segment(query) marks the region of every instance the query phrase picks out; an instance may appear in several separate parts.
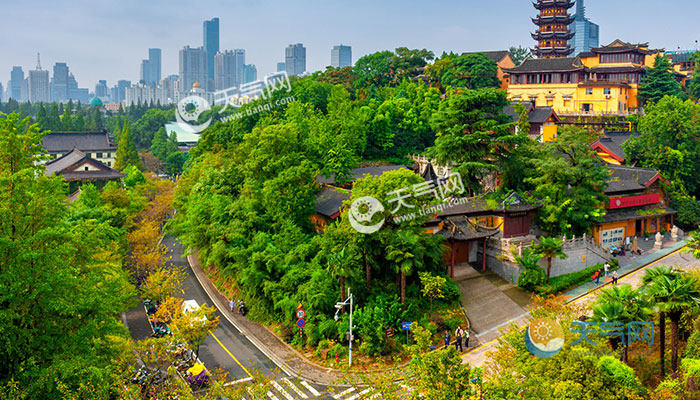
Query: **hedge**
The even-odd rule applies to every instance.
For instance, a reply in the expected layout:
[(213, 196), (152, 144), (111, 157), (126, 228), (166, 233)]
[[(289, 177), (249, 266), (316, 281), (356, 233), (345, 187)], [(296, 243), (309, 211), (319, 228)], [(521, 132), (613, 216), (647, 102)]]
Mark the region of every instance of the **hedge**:
[[(603, 264), (596, 264), (585, 269), (551, 278), (549, 284), (541, 285), (536, 288), (537, 293), (545, 295), (554, 294), (585, 283), (590, 280), (592, 275), (598, 270), (603, 270)], [(618, 268), (618, 264), (616, 259), (613, 259), (610, 263), (610, 272)]]

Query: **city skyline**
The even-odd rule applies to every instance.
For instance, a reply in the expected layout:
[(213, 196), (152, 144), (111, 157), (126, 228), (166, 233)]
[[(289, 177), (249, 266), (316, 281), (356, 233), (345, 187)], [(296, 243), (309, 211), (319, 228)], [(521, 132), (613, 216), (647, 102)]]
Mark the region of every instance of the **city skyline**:
[[(391, 0), (377, 4), (361, 0), (350, 9), (337, 2), (312, 2), (309, 7), (300, 8), (278, 1), (255, 2), (247, 1), (232, 5), (221, 1), (209, 1), (194, 10), (159, 1), (147, 3), (128, 1), (117, 4), (98, 4), (79, 1), (67, 5), (35, 0), (36, 7), (9, 4), (2, 32), (13, 41), (6, 44), (6, 52), (16, 56), (0, 60), (0, 82), (7, 85), (13, 65), (23, 66), (25, 73), (33, 68), (37, 51), (43, 54), (44, 65), (52, 66), (57, 62), (67, 62), (81, 87), (93, 89), (99, 80), (106, 80), (110, 88), (119, 80), (138, 82), (140, 62), (149, 48), (162, 48), (162, 76), (178, 73), (178, 51), (188, 45), (194, 48), (202, 46), (202, 25), (205, 20), (220, 18), (220, 49), (247, 49), (247, 62), (256, 65), (259, 77), (276, 71), (277, 63), (284, 58), (284, 49), (291, 43), (303, 43), (307, 50), (307, 71), (317, 71), (331, 64), (330, 49), (339, 42), (353, 47), (353, 62), (371, 52), (399, 47), (426, 48), (438, 55), (445, 51), (470, 51), (506, 49), (512, 45), (533, 46), (529, 35), (534, 29), (530, 20), (535, 14), (530, 1), (510, 1), (508, 7), (499, 7), (496, 14), (493, 5), (473, 1), (459, 2), (448, 0), (446, 5), (453, 9), (449, 14), (416, 3), (396, 21), (385, 18), (400, 2)], [(683, 13), (673, 12), (681, 7), (680, 1), (662, 3), (650, 0), (609, 2), (587, 0), (586, 16), (600, 25), (600, 44), (604, 45), (617, 38), (632, 42), (649, 42), (652, 47), (669, 49), (695, 49), (700, 31), (692, 16), (700, 11), (700, 4), (683, 4)], [(32, 26), (51, 26), (51, 32), (28, 28), (24, 22), (31, 19), (37, 23)], [(675, 18), (672, 25), (659, 23), (665, 18)], [(616, 16), (623, 12), (630, 16), (621, 22)], [(479, 34), (486, 28), (495, 33), (487, 36)], [(76, 30), (75, 19), (84, 21)], [(262, 20), (255, 15), (266, 15)], [(342, 12), (342, 20), (336, 17)]]

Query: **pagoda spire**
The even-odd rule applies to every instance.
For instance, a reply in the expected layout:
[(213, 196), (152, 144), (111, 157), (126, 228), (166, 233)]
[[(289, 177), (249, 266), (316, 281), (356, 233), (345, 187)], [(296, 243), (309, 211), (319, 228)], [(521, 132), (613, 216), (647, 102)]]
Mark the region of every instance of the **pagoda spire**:
[[(533, 23), (539, 27), (531, 36), (537, 43), (533, 51), (538, 57), (543, 58), (565, 57), (571, 54), (574, 50), (569, 47), (568, 41), (575, 35), (569, 30), (569, 26), (574, 20), (568, 10), (574, 6), (574, 0), (538, 0), (533, 5), (539, 12), (538, 16), (532, 19)], [(576, 7), (582, 9), (583, 5), (582, 0), (577, 0), (581, 3)]]

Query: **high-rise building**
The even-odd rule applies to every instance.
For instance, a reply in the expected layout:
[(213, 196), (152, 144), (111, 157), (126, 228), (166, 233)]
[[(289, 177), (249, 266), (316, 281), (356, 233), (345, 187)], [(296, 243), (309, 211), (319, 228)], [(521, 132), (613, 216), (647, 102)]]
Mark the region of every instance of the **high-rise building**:
[[(203, 45), (205, 50), (206, 50), (207, 66), (206, 70), (208, 79), (214, 81), (214, 60), (215, 56), (219, 50), (219, 18), (213, 18), (210, 20), (205, 20), (203, 24)], [(201, 81), (202, 87), (206, 87), (207, 81)]]
[(103, 99), (108, 97), (108, 89), (106, 80), (99, 80), (95, 87), (95, 96), (99, 98)]
[(79, 88), (76, 80), (73, 74), (69, 72), (68, 81), (67, 79), (68, 85), (68, 98), (74, 101), (78, 101), (82, 103), (88, 103), (90, 100), (89, 89), (85, 88)]
[(224, 51), (221, 51), (216, 54), (214, 59), (215, 69), (214, 73), (215, 87), (216, 90), (223, 90), (235, 86), (235, 60), (233, 51), (228, 50)]
[(1, 103), (4, 99), (5, 98), (4, 93), (4, 89), (2, 84), (0, 82), (0, 101)]
[(287, 71), (286, 70), (286, 63), (284, 62), (278, 62), (277, 65), (277, 72)]
[(42, 70), (40, 62), (40, 57), (37, 53), (37, 66), (35, 70), (30, 70), (27, 84), (28, 90), (28, 100), (33, 103), (40, 102), (46, 102), (50, 101), (49, 74), (49, 70)]
[(342, 68), (352, 66), (352, 52), (350, 46), (346, 46), (341, 44), (333, 47), (331, 53), (331, 66), (338, 68)]
[(8, 88), (9, 92), (9, 97), (21, 102), (25, 100), (22, 93), (22, 88), (25, 80), (24, 73), (21, 66), (13, 66), (11, 73), (11, 78), (10, 83)]
[(172, 74), (162, 79), (159, 86), (165, 90), (168, 98), (169, 102), (173, 102), (172, 101), (175, 97), (176, 84), (178, 80), (178, 75)]
[(155, 87), (161, 78), (161, 57), (162, 53), (160, 48), (149, 48), (148, 52), (150, 57), (146, 60), (142, 60), (141, 67), (141, 73), (140, 78), (143, 83), (151, 87)]
[(242, 84), (249, 83), (257, 80), (257, 70), (255, 65), (251, 64), (246, 64), (243, 68), (243, 79)]
[(152, 104), (155, 105), (162, 105), (170, 103), (166, 89), (162, 87), (153, 87), (146, 85), (135, 85), (125, 89), (125, 96), (124, 105), (135, 105), (139, 104), (148, 105)]
[(588, 52), (593, 48), (599, 47), (599, 25), (593, 23), (585, 17), (585, 11), (584, 0), (576, 0), (576, 12), (574, 20), (571, 26), (571, 31), (575, 36), (569, 41), (569, 45), (574, 49), (573, 55), (577, 55), (583, 52)]
[(69, 68), (65, 62), (56, 62), (53, 68), (53, 76), (51, 80), (50, 91), (50, 99), (54, 102), (63, 102), (67, 101), (69, 97), (68, 86)]
[(289, 45), (285, 50), (285, 65), (286, 71), (289, 76), (294, 76), (302, 74), (306, 71), (306, 48), (300, 43)]
[(131, 87), (131, 81), (127, 80), (119, 80), (115, 86), (111, 88), (110, 92), (111, 92), (110, 96), (113, 103), (120, 103), (124, 101), (126, 88)]
[(246, 53), (245, 49), (235, 49), (233, 50), (235, 62), (234, 69), (234, 85), (239, 86), (243, 83), (244, 79), (244, 72)]
[(199, 82), (201, 88), (207, 88), (208, 77), (207, 73), (208, 69), (207, 64), (207, 52), (203, 47), (193, 48), (186, 46), (179, 52), (179, 79), (180, 91), (186, 91), (190, 90), (195, 82)]
[(574, 36), (569, 29), (569, 25), (573, 22), (573, 17), (567, 12), (574, 4), (574, 0), (538, 0), (533, 4), (535, 8), (539, 10), (539, 15), (532, 19), (533, 23), (538, 26), (538, 30), (531, 34), (532, 38), (538, 42), (533, 50), (534, 54), (541, 58), (547, 58), (566, 57), (574, 51), (569, 45), (568, 41)]

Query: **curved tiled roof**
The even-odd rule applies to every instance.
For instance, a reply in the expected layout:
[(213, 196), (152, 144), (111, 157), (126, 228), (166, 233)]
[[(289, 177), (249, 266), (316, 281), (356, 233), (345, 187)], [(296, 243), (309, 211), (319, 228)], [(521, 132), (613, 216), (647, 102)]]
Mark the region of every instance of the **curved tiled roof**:
[(537, 72), (546, 71), (574, 71), (583, 70), (584, 66), (578, 57), (564, 57), (560, 58), (548, 58), (528, 59), (518, 66), (514, 68), (504, 69), (504, 71), (512, 73)]
[(76, 149), (83, 151), (110, 150), (116, 150), (116, 146), (113, 146), (106, 131), (99, 132), (52, 132), (44, 136), (42, 142), (44, 149), (49, 153), (64, 153)]

